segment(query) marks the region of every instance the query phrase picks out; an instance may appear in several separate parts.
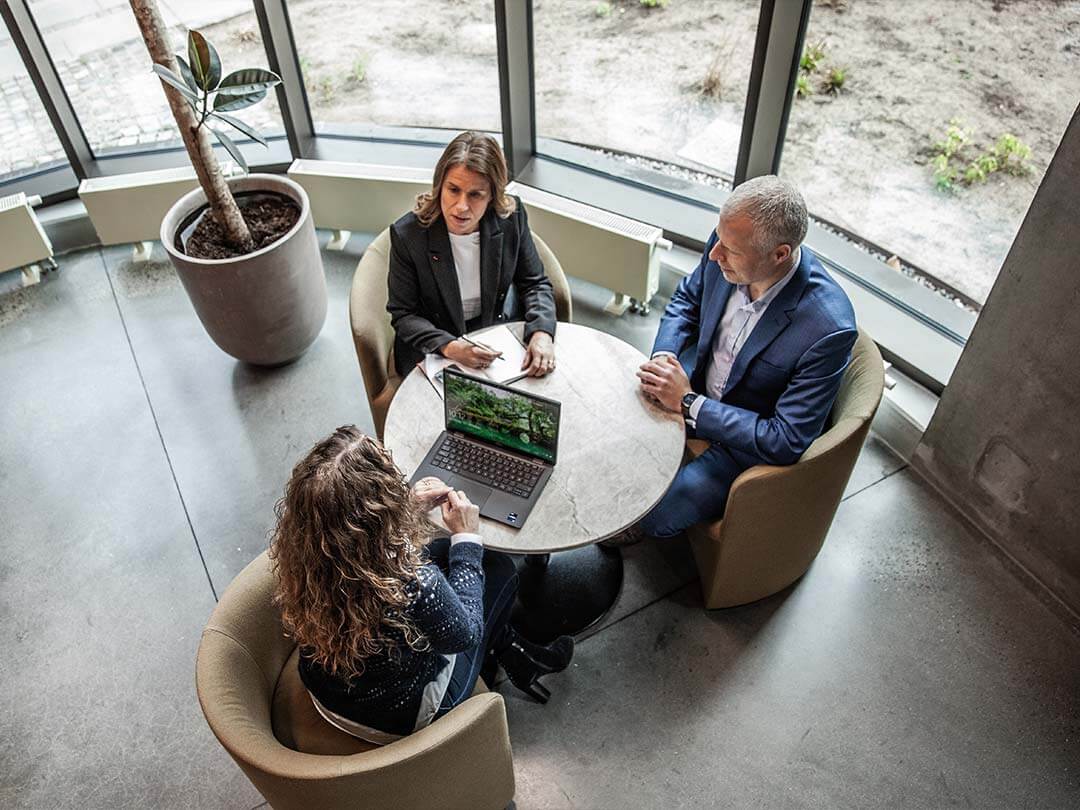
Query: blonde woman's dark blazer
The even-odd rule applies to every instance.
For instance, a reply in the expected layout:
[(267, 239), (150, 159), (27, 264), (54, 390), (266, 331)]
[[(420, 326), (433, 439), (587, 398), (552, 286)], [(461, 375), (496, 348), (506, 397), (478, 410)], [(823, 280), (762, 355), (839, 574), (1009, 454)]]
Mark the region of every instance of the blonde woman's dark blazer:
[[(455, 264), (445, 221), (441, 216), (425, 228), (410, 211), (390, 227), (391, 246), (389, 268), (387, 308), (395, 331), (395, 365), (399, 374), (406, 375), (426, 353), (434, 353), (467, 330)], [(525, 342), (537, 331), (555, 335), (556, 312), (553, 290), (536, 250), (522, 204), (518, 200), (515, 212), (501, 219), (490, 206), (480, 222), (481, 327), (517, 320), (525, 320)]]

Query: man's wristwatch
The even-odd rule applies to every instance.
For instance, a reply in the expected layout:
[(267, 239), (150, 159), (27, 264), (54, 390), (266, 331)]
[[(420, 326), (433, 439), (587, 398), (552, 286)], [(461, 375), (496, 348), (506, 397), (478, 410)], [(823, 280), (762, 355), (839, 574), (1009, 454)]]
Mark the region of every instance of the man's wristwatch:
[(690, 408), (696, 400), (698, 396), (698, 394), (692, 391), (684, 395), (681, 401), (681, 408), (684, 419), (690, 419)]

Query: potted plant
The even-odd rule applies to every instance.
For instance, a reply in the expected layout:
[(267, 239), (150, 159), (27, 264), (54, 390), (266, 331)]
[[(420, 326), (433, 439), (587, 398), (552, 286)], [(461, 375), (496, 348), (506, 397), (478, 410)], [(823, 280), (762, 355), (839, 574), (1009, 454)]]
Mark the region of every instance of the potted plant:
[[(247, 165), (239, 148), (220, 127), (227, 126), (266, 146), (266, 142), (254, 129), (230, 114), (259, 102), (281, 79), (264, 69), (241, 69), (223, 76), (220, 58), (211, 44), (197, 31), (189, 31), (187, 60), (173, 56), (164, 22), (154, 0), (131, 0), (131, 5), (200, 185), (173, 204), (162, 221), (160, 238), (206, 331), (220, 348), (237, 359), (260, 365), (279, 365), (296, 359), (311, 345), (324, 324), (327, 306), (325, 279), (308, 197), (300, 185), (281, 175), (247, 174)], [(211, 132), (245, 174), (226, 180), (212, 151)]]

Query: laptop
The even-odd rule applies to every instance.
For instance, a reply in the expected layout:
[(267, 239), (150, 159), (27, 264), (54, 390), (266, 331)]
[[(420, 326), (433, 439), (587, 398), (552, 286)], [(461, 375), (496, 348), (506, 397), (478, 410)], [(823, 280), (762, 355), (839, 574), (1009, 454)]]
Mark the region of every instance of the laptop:
[(516, 528), (523, 525), (552, 473), (556, 460), (560, 415), (560, 402), (527, 393), (447, 367), (443, 372), (445, 428), (413, 475), (411, 484), (427, 476), (436, 476), (453, 489), (464, 491), (483, 516)]

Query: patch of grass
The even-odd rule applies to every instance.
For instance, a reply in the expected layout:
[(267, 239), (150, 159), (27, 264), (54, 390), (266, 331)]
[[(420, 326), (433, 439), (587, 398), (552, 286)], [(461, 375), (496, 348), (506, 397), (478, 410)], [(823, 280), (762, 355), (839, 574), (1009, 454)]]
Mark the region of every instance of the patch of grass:
[(947, 127), (944, 139), (934, 143), (931, 148), (932, 159), (931, 164), (934, 174), (935, 184), (940, 191), (951, 191), (960, 174), (959, 170), (955, 164), (960, 161), (960, 157), (968, 147), (974, 134), (973, 130), (965, 129), (959, 119), (952, 119)]
[(722, 99), (731, 88), (728, 83), (734, 73), (731, 68), (735, 55), (736, 45), (729, 36), (718, 41), (714, 55), (707, 68), (704, 76), (698, 86), (698, 90), (702, 96), (718, 100)]
[(930, 149), (931, 162), (935, 184), (940, 191), (953, 192), (958, 183), (968, 186), (984, 182), (995, 173), (1000, 172), (1016, 176), (1024, 175), (1030, 172), (1030, 166), (1026, 163), (1031, 156), (1031, 149), (1012, 133), (1003, 133), (991, 147), (979, 148), (974, 139), (974, 130), (965, 127), (960, 120), (954, 118), (949, 122), (943, 139), (933, 143)]
[(1031, 167), (1025, 162), (1030, 158), (1032, 153), (1030, 148), (1011, 133), (1005, 133), (1000, 136), (995, 144), (993, 151), (999, 163), (998, 169), (1010, 175), (1021, 176), (1030, 173)]
[(352, 65), (348, 78), (348, 80), (355, 84), (363, 82), (366, 77), (366, 57), (362, 54), (357, 56)]
[(669, 0), (639, 0), (640, 5), (647, 8), (666, 8), (669, 3)]
[(846, 68), (838, 67), (832, 67), (829, 71), (823, 83), (823, 89), (827, 92), (835, 94), (839, 94), (847, 80), (848, 73)]
[(606, 18), (610, 16), (612, 12), (612, 6), (610, 2), (598, 2), (594, 7), (594, 13), (597, 18)]
[(333, 101), (336, 96), (336, 88), (333, 79), (328, 76), (323, 76), (316, 81), (315, 86), (320, 100), (325, 103), (329, 103)]
[(795, 92), (796, 98), (806, 98), (813, 94), (814, 90), (809, 78), (805, 73), (800, 73), (796, 79)]
[(800, 67), (803, 72), (810, 73), (814, 73), (826, 58), (826, 42), (822, 39), (820, 42), (807, 44), (800, 59)]

